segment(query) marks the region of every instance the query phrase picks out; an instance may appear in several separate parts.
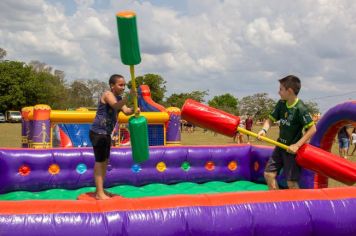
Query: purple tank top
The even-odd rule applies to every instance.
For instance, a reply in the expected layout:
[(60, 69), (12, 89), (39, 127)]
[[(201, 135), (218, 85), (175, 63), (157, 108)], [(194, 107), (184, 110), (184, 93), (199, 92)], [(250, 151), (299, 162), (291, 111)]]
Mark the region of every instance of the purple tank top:
[[(113, 109), (109, 104), (103, 104), (99, 98), (98, 105), (98, 106), (95, 118), (93, 123), (90, 129), (94, 132), (98, 134), (102, 134), (111, 135), (112, 132), (117, 121), (117, 118), (118, 112)], [(122, 100), (122, 96), (116, 96), (117, 101), (118, 101)]]

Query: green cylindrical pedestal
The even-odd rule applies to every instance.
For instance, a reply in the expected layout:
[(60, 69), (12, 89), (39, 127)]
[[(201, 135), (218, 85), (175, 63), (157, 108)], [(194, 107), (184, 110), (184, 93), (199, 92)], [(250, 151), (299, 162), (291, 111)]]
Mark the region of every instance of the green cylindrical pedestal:
[(133, 160), (137, 163), (143, 162), (149, 158), (148, 139), (148, 133), (147, 120), (145, 117), (141, 116), (137, 117), (134, 116), (129, 119), (129, 125), (130, 137), (132, 149), (132, 154)]

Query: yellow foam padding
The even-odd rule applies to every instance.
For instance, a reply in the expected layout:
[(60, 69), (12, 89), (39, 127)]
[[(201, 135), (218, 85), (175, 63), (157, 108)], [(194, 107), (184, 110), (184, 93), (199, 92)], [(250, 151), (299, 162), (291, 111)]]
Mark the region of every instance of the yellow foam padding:
[(45, 104), (38, 104), (36, 105), (35, 105), (33, 109), (36, 110), (51, 110), (51, 107)]
[(32, 112), (33, 110), (33, 106), (28, 106), (30, 107), (24, 107), (20, 110), (23, 112)]
[[(96, 113), (95, 111), (74, 111), (56, 110), (52, 110), (50, 114), (50, 120), (51, 122), (60, 123), (92, 123), (95, 117)], [(153, 123), (158, 124), (167, 122), (169, 120), (169, 116), (168, 113), (164, 112), (142, 112), (139, 114), (143, 116), (147, 119), (148, 123)], [(120, 112), (118, 118), (120, 123), (128, 123), (128, 118), (129, 120), (130, 116), (127, 116)], [(33, 120), (33, 113), (29, 113), (29, 120)]]
[[(145, 117), (147, 119), (148, 123), (157, 124), (159, 124), (167, 122), (169, 120), (169, 116), (167, 112), (140, 112), (140, 115)], [(119, 116), (119, 122), (122, 123), (128, 123), (128, 119), (132, 116), (127, 116), (122, 113), (120, 113)]]

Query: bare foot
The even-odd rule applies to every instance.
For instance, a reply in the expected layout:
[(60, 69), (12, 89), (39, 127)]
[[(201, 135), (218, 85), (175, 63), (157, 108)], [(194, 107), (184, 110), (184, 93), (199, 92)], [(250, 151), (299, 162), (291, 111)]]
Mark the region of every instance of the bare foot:
[(107, 200), (111, 198), (107, 195), (105, 194), (99, 194), (97, 192), (95, 196), (96, 200)]
[(115, 195), (115, 194), (109, 192), (105, 190), (104, 191), (104, 192), (107, 196), (112, 197), (116, 196)]

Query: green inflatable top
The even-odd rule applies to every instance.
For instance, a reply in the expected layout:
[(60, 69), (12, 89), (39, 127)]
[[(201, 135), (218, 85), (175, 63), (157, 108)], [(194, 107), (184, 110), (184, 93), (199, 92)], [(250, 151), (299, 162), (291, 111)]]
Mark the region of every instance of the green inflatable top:
[[(237, 181), (228, 183), (220, 181), (213, 181), (200, 184), (189, 182), (184, 182), (170, 185), (157, 183), (154, 183), (139, 187), (127, 185), (120, 185), (106, 189), (110, 192), (126, 198), (137, 198), (153, 196), (161, 196), (181, 194), (209, 194), (230, 192), (253, 191), (267, 191), (268, 189), (267, 185), (263, 184), (259, 184), (247, 181)], [(81, 194), (95, 191), (95, 187), (85, 187), (75, 190), (57, 189), (53, 189), (35, 192), (18, 191), (4, 194), (0, 194), (0, 200), (55, 200), (53, 199), (62, 200), (75, 200)]]

